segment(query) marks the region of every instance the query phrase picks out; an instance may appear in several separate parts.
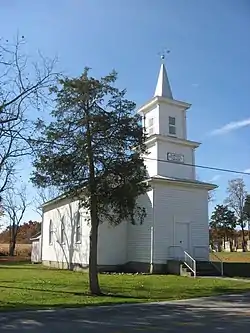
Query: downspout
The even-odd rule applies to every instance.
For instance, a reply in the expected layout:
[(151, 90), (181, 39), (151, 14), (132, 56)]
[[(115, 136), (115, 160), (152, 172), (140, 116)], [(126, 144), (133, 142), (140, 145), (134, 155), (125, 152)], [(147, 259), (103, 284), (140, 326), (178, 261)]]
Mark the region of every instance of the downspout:
[(154, 238), (155, 232), (155, 217), (154, 196), (154, 190), (153, 193), (153, 197), (152, 202), (153, 200), (152, 217), (152, 224), (150, 228), (150, 273), (151, 275), (154, 271), (154, 250), (155, 236)]
[(122, 265), (125, 267), (128, 263), (129, 255), (129, 230), (130, 224), (128, 223), (126, 223), (126, 234), (127, 232), (126, 237), (126, 256), (125, 261)]
[(41, 230), (41, 241), (40, 248), (41, 246), (40, 252), (41, 250), (40, 254), (41, 252), (41, 263), (42, 261), (43, 243), (43, 229), (44, 215), (44, 209), (42, 206), (42, 215)]

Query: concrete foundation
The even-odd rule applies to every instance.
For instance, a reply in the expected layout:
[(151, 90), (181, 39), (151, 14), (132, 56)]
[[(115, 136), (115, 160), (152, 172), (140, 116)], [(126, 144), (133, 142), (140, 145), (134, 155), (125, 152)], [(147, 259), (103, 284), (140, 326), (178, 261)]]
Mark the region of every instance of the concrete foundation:
[[(124, 265), (101, 266), (97, 267), (99, 272), (134, 273), (150, 273), (150, 263), (134, 262), (129, 262)], [(250, 277), (250, 263), (238, 263), (224, 262), (223, 266), (224, 270), (224, 276), (233, 277)], [(170, 260), (165, 264), (153, 264), (153, 274), (166, 274), (181, 275), (181, 262), (176, 260)], [(43, 265), (54, 268), (61, 269), (65, 269), (77, 271), (88, 271), (88, 266), (77, 263), (73, 263), (69, 264), (64, 262), (42, 261)], [(214, 262), (214, 265), (219, 265), (219, 262)], [(220, 272), (220, 266), (219, 269)]]
[[(149, 263), (137, 262), (129, 262), (123, 265), (108, 265), (98, 266), (98, 271), (101, 272), (113, 272), (122, 273), (120, 272), (129, 273), (150, 273), (150, 265)], [(78, 263), (70, 263), (62, 262), (46, 261), (42, 261), (42, 264), (49, 267), (54, 268), (61, 269), (65, 269), (77, 271), (88, 271), (88, 265), (82, 265)], [(165, 274), (168, 272), (167, 269), (167, 264), (154, 264), (153, 267), (153, 273), (158, 274)]]

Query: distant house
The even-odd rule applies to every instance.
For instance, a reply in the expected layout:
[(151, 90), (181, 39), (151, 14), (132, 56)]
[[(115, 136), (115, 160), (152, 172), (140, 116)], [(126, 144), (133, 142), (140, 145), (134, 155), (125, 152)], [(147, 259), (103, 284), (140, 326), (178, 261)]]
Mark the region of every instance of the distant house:
[[(149, 136), (146, 143), (150, 154), (145, 157), (145, 162), (148, 172), (148, 181), (151, 186), (149, 191), (138, 199), (142, 205), (146, 208), (147, 216), (143, 224), (133, 225), (125, 222), (114, 228), (105, 222), (99, 226), (98, 257), (99, 269), (116, 270), (121, 266), (131, 270), (142, 271), (148, 271), (150, 264), (157, 271), (161, 271), (170, 259), (179, 259), (183, 258), (185, 251), (195, 259), (208, 260), (209, 256), (208, 201), (208, 191), (213, 190), (217, 186), (196, 180), (195, 166), (195, 149), (199, 147), (200, 143), (188, 140), (186, 128), (186, 112), (191, 105), (173, 98), (165, 67), (162, 63), (154, 96), (138, 110)], [(89, 254), (89, 235), (88, 212), (83, 209), (79, 209), (78, 202), (72, 199), (61, 197), (44, 204), (41, 243), (43, 265), (65, 268), (87, 267)]]
[(41, 263), (42, 261), (42, 255), (41, 257), (42, 252), (41, 245), (42, 247), (41, 238), (41, 233), (39, 233), (35, 235), (30, 239), (31, 243), (31, 262), (34, 263)]

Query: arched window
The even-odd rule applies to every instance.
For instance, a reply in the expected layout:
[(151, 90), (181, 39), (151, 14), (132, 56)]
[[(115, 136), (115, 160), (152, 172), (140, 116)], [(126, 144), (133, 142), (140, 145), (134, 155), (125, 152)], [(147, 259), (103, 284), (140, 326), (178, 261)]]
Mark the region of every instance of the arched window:
[(53, 224), (52, 220), (50, 220), (49, 225), (49, 244), (51, 245), (53, 242)]
[(61, 244), (64, 244), (65, 242), (65, 228), (64, 217), (62, 217), (61, 220)]

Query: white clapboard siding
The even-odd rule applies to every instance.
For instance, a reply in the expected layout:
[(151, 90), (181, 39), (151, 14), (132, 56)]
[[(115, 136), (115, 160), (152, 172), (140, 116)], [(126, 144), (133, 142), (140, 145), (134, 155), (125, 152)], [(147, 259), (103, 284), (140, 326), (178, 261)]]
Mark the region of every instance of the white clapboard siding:
[(164, 263), (168, 257), (169, 246), (177, 245), (174, 240), (174, 223), (182, 222), (190, 224), (190, 246), (189, 251), (191, 255), (201, 256), (204, 257), (209, 255), (205, 248), (209, 249), (208, 217), (207, 190), (184, 187), (172, 186), (166, 186), (159, 184), (155, 184), (155, 194), (154, 198), (155, 210), (154, 247), (154, 261), (157, 263)]
[[(80, 242), (76, 243), (76, 226), (78, 207), (78, 201), (71, 201), (66, 199), (58, 202), (52, 206), (50, 205), (44, 213), (42, 230), (43, 234), (42, 241), (42, 261), (48, 261), (70, 263), (80, 263), (84, 265), (88, 264), (89, 248), (89, 232), (90, 228), (86, 219), (87, 215), (85, 211), (80, 209), (81, 233)], [(63, 218), (65, 228), (64, 243), (61, 242), (61, 222)], [(49, 243), (49, 230), (50, 220), (52, 221), (53, 229), (52, 244)]]
[[(76, 221), (78, 209), (78, 201), (70, 201), (68, 198), (52, 206), (50, 206), (44, 214), (43, 223), (43, 243), (42, 260), (47, 261), (69, 263), (67, 264), (74, 263), (83, 265), (88, 265), (89, 259), (89, 234), (90, 232), (89, 217), (83, 209), (80, 210), (81, 236), (79, 242), (76, 242)], [(98, 265), (117, 265), (124, 264), (127, 259), (127, 223), (123, 222), (119, 225), (114, 227), (105, 222), (100, 224), (98, 234)], [(64, 218), (65, 232), (65, 240), (63, 244), (61, 242), (61, 219)], [(51, 244), (49, 244), (49, 228), (50, 220), (52, 220), (53, 226), (53, 235)]]
[(125, 264), (127, 260), (127, 233), (128, 227), (127, 222), (123, 221), (120, 225), (115, 226), (111, 225), (107, 222), (100, 224), (99, 228), (98, 251), (98, 265), (118, 265)]
[(150, 258), (150, 228), (153, 222), (153, 189), (152, 189), (138, 199), (138, 203), (146, 208), (147, 215), (143, 223), (141, 225), (139, 222), (135, 225), (129, 224), (128, 227), (128, 262), (130, 261), (145, 262), (149, 262)]

